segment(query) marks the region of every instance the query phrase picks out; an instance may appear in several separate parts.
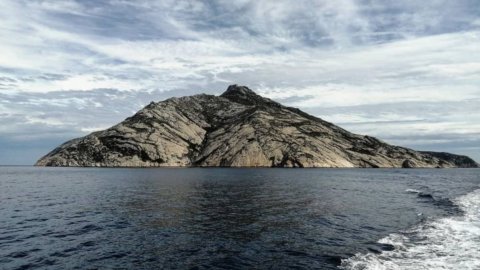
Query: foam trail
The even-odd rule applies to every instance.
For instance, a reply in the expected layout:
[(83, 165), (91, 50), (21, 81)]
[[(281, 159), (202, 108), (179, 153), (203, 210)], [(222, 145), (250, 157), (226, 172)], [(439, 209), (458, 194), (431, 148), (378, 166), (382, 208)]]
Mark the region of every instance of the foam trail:
[(380, 240), (379, 243), (394, 245), (395, 249), (391, 251), (385, 251), (380, 254), (358, 254), (351, 258), (342, 261), (341, 269), (365, 270), (402, 269), (414, 270), (451, 269), (480, 269), (480, 190), (475, 191), (460, 197), (453, 201), (464, 212), (463, 216), (443, 218), (432, 221), (418, 226), (402, 234), (392, 234)]

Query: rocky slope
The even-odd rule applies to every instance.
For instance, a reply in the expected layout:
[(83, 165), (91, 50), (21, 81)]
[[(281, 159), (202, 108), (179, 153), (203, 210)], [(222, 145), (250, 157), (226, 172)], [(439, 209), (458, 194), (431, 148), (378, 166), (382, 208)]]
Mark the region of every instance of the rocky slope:
[(420, 153), (431, 155), (438, 158), (449, 162), (455, 164), (456, 167), (463, 168), (479, 168), (480, 166), (478, 163), (477, 163), (471, 158), (467, 156), (461, 155), (457, 155), (449, 153), (443, 152), (439, 152), (423, 151)]
[(335, 125), (291, 107), (286, 107), (269, 99), (261, 97), (245, 86), (232, 85), (220, 96), (207, 95), (203, 94), (179, 98), (171, 98), (161, 102), (153, 102), (126, 120), (108, 129), (66, 142), (39, 160), (36, 165), (45, 166), (155, 167), (164, 166), (293, 167), (459, 167), (457, 159), (427, 152), (419, 152), (406, 148), (390, 145), (372, 137), (353, 134)]

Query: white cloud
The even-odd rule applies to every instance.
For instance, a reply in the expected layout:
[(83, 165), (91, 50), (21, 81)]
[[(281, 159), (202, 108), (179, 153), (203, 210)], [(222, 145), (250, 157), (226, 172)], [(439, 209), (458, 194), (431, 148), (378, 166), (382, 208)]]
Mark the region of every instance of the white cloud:
[[(6, 121), (7, 116), (16, 115), (34, 127), (42, 125), (74, 130), (79, 135), (95, 129), (113, 124), (153, 99), (200, 92), (219, 93), (230, 83), (244, 84), (271, 98), (302, 108), (355, 131), (404, 142), (394, 138), (394, 134), (412, 135), (471, 134), (480, 133), (480, 117), (471, 101), (480, 99), (480, 34), (478, 26), (478, 9), (472, 0), (452, 1), (439, 0), (426, 3), (415, 1), (356, 1), (352, 0), (330, 1), (208, 1), (130, 1), (116, 0), (87, 4), (81, 1), (23, 1), (1, 0), (0, 56), (0, 78), (0, 94), (8, 94), (0, 103), (0, 118), (5, 126), (0, 132), (12, 136), (24, 133), (27, 127)], [(455, 111), (455, 115), (447, 116), (444, 108)], [(407, 104), (408, 109), (398, 109), (399, 104)], [(453, 103), (463, 107), (458, 110), (452, 109)], [(424, 104), (432, 104), (426, 113)], [(92, 126), (92, 121), (101, 121)]]

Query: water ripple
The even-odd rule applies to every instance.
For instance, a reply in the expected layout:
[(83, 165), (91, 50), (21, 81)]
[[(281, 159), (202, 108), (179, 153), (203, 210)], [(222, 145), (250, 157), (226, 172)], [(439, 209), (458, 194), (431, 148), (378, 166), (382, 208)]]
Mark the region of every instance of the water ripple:
[[(472, 228), (463, 226), (472, 220), (438, 223), (434, 220), (448, 220), (468, 214), (464, 205), (453, 199), (467, 194), (480, 184), (477, 170), (327, 170), (201, 169), (112, 169), (0, 167), (0, 269), (239, 269), (334, 269), (357, 253), (367, 256), (382, 256), (403, 249), (397, 243), (405, 239), (400, 238), (389, 241), (376, 241), (400, 235), (414, 241), (423, 241), (427, 247), (434, 232), (447, 223), (451, 231), (475, 232)], [(408, 233), (408, 228), (419, 228)]]

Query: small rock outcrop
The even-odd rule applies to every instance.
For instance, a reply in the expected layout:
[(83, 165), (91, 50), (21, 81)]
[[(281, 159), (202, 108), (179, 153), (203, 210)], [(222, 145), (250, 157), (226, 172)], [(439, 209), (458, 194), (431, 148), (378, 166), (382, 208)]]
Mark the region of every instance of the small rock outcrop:
[(203, 94), (178, 98), (171, 98), (161, 102), (153, 102), (122, 122), (108, 129), (66, 142), (39, 160), (35, 165), (42, 166), (85, 166), (108, 167), (213, 166), (236, 167), (398, 167), (455, 167), (472, 165), (466, 161), (428, 152), (420, 152), (402, 147), (390, 145), (373, 137), (353, 134), (333, 124), (308, 114), (296, 108), (287, 107), (258, 95), (245, 86), (231, 85), (222, 95), (216, 96)]
[(406, 159), (402, 164), (402, 168), (414, 168), (418, 166), (411, 160), (409, 159)]

